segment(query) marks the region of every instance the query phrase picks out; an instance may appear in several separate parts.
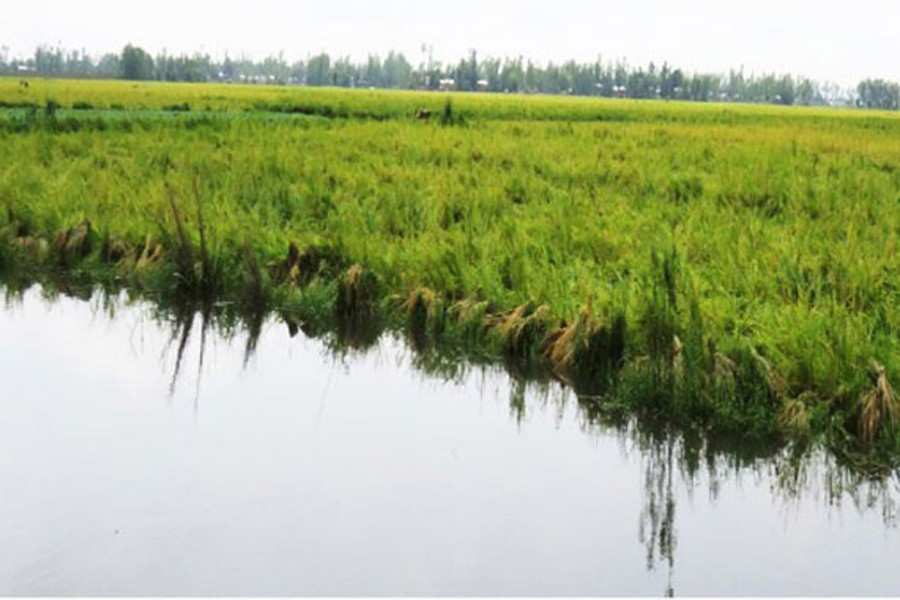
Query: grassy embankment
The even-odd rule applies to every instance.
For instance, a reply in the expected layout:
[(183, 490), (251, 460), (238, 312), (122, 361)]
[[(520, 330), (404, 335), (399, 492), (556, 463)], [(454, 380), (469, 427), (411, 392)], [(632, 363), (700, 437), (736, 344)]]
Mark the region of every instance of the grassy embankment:
[[(32, 80), (27, 90), (14, 80), (0, 80), (0, 125), (0, 270), (34, 273), (62, 272), (91, 282), (124, 284), (162, 300), (231, 301), (249, 313), (273, 310), (311, 330), (334, 329), (349, 342), (366, 343), (384, 326), (405, 328), (416, 347), (506, 359), (516, 368), (546, 368), (581, 392), (665, 421), (716, 431), (758, 435), (784, 433), (895, 453), (900, 447), (896, 385), (900, 376), (900, 257), (900, 117), (877, 112), (453, 94), (452, 114), (443, 119), (445, 96), (420, 93)], [(428, 123), (412, 117), (419, 107), (435, 112)]]

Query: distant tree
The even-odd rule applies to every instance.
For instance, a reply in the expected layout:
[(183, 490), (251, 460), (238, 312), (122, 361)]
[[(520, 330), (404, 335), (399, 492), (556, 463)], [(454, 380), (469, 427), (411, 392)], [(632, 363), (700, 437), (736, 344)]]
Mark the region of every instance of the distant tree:
[(776, 96), (776, 102), (785, 105), (794, 105), (796, 95), (794, 81), (789, 75), (784, 75), (779, 81)]
[(383, 78), (381, 58), (377, 55), (369, 55), (366, 64), (363, 68), (363, 81), (366, 86), (377, 87), (381, 87)]
[(154, 78), (154, 68), (153, 61), (149, 54), (141, 48), (129, 44), (126, 45), (121, 54), (120, 65), (120, 74), (121, 78), (131, 80), (149, 80)]
[(60, 74), (64, 72), (64, 65), (66, 58), (62, 47), (52, 48), (45, 46), (39, 46), (36, 50), (34, 56), (34, 67), (39, 73), (51, 75)]
[(523, 61), (522, 56), (514, 59), (506, 59), (503, 63), (499, 77), (500, 79), (499, 88), (504, 91), (517, 92), (521, 91), (524, 84), (524, 78)]
[(237, 69), (235, 64), (227, 54), (226, 55), (224, 61), (221, 66), (219, 73), (220, 73), (222, 78), (227, 81), (234, 81), (237, 77)]
[(430, 61), (431, 67), (424, 73), (423, 82), (426, 88), (434, 90), (438, 89), (440, 84), (440, 80), (443, 76), (442, 63), (433, 60)]
[(683, 72), (679, 69), (675, 69), (669, 73), (664, 82), (663, 97), (668, 98), (679, 98), (683, 92), (685, 76)]
[(394, 88), (405, 89), (410, 87), (413, 81), (412, 74), (413, 70), (412, 66), (403, 54), (390, 51), (382, 66), (383, 86), (389, 88)]
[(711, 99), (719, 97), (720, 79), (717, 75), (701, 74), (696, 74), (689, 78), (686, 78), (685, 86), (688, 99), (701, 102), (706, 102)]
[(318, 86), (328, 85), (330, 82), (330, 56), (326, 53), (322, 53), (310, 58), (307, 63), (307, 82), (309, 85)]
[(796, 88), (796, 94), (795, 103), (801, 105), (807, 106), (811, 105), (824, 103), (821, 93), (817, 85), (811, 79), (805, 78), (798, 81)]
[(356, 83), (356, 69), (351, 62), (349, 57), (344, 57), (335, 61), (331, 69), (331, 84), (335, 86), (346, 87), (355, 87)]
[(859, 97), (859, 101), (860, 106), (867, 108), (889, 110), (896, 110), (900, 109), (900, 85), (880, 79), (867, 79), (858, 83), (857, 90)]
[(475, 90), (477, 86), (479, 69), (476, 50), (472, 49), (468, 59), (461, 60), (457, 69), (456, 78), (457, 89), (470, 91)]
[(277, 56), (270, 55), (265, 58), (260, 66), (261, 70), (260, 74), (264, 76), (267, 81), (273, 82), (279, 84), (285, 84), (290, 75), (290, 69), (284, 58), (283, 52), (279, 52)]
[(480, 77), (488, 81), (489, 91), (496, 92), (503, 91), (500, 76), (501, 62), (499, 59), (489, 58), (480, 62), (479, 69), (479, 73)]
[(163, 51), (152, 59), (142, 48), (129, 44), (120, 52), (91, 57), (83, 50), (67, 51), (61, 47), (39, 46), (28, 58), (9, 56), (9, 47), (0, 45), (0, 73), (39, 73), (46, 76), (115, 77), (135, 80), (196, 81), (224, 80), (263, 83), (351, 86), (409, 89), (413, 88), (438, 89), (442, 79), (455, 79), (455, 90), (480, 90), (479, 81), (486, 80), (488, 91), (581, 95), (588, 96), (676, 99), (694, 101), (717, 101), (795, 105), (840, 105), (892, 110), (900, 110), (900, 85), (881, 79), (866, 79), (852, 89), (844, 89), (832, 83), (773, 73), (745, 74), (744, 69), (729, 71), (727, 75), (704, 73), (687, 73), (667, 63), (658, 66), (651, 62), (645, 67), (632, 67), (624, 60), (603, 62), (599, 56), (594, 62), (535, 63), (522, 57), (510, 58), (479, 57), (474, 49), (459, 61), (443, 63), (433, 60), (429, 46), (422, 45), (422, 61), (414, 67), (402, 53), (391, 51), (384, 60), (377, 56), (369, 56), (367, 62), (355, 63), (345, 56), (334, 61), (325, 53), (289, 65), (282, 53), (257, 61), (242, 56), (237, 60), (227, 55), (220, 62), (205, 54), (172, 56)]

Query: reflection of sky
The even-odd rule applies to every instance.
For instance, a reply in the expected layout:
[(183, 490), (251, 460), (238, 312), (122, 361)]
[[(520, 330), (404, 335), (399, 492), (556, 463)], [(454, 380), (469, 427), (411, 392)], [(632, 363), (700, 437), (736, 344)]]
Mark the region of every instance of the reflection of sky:
[[(665, 564), (648, 573), (638, 533), (644, 479), (640, 452), (622, 452), (622, 439), (614, 434), (585, 435), (571, 402), (562, 415), (529, 395), (526, 418), (519, 426), (508, 410), (509, 384), (501, 374), (473, 372), (459, 384), (432, 381), (406, 367), (410, 356), (393, 342), (363, 357), (335, 363), (316, 341), (288, 337), (285, 327), (274, 324), (265, 327), (256, 354), (243, 369), (243, 339), (225, 340), (210, 331), (195, 411), (199, 325), (189, 346), (175, 394), (167, 395), (177, 344), (139, 309), (120, 308), (114, 321), (76, 300), (43, 303), (33, 289), (22, 304), (0, 312), (0, 357), (3, 391), (0, 407), (0, 594), (448, 594), (655, 594), (665, 589)], [(774, 500), (767, 475), (726, 476), (716, 501), (710, 501), (702, 481), (691, 499), (678, 479), (674, 588), (679, 594), (891, 594), (900, 588), (897, 530), (885, 528), (878, 511), (827, 510), (822, 499), (810, 498), (789, 509)]]

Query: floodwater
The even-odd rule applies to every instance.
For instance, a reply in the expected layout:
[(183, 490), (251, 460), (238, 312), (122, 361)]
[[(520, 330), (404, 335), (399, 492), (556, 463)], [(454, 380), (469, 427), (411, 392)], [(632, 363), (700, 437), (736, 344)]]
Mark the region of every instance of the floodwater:
[(287, 327), (273, 319), (263, 323), (258, 340), (236, 331), (160, 320), (146, 304), (45, 296), (35, 286), (0, 309), (0, 595), (683, 595), (896, 595), (900, 589), (900, 538), (893, 514), (900, 489), (896, 473), (878, 481), (858, 480), (821, 451), (793, 460), (786, 449), (745, 453), (696, 452), (678, 437), (649, 436), (633, 423), (604, 424), (591, 417), (572, 394), (554, 384), (524, 386), (499, 369), (470, 367), (447, 379), (424, 373), (406, 344), (388, 337), (368, 352), (338, 351), (328, 341), (288, 335)]

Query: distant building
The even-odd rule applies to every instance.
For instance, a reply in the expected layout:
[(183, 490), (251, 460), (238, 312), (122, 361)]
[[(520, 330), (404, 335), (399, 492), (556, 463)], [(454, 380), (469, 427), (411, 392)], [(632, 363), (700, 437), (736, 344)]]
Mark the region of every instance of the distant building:
[(483, 92), (488, 90), (489, 88), (489, 81), (485, 79), (481, 79), (476, 82), (476, 89), (477, 91), (481, 91)]
[(441, 91), (450, 91), (456, 89), (456, 84), (455, 79), (449, 78), (445, 79), (440, 79), (438, 89)]

